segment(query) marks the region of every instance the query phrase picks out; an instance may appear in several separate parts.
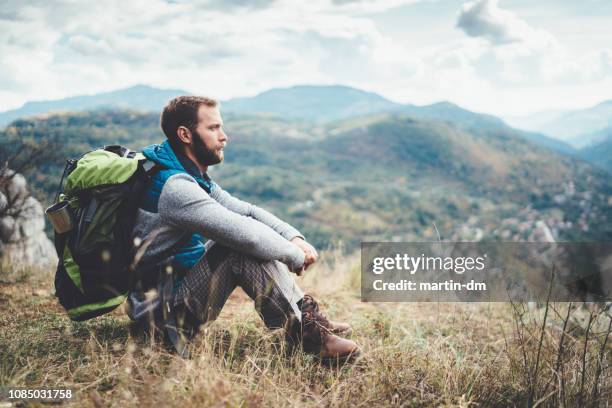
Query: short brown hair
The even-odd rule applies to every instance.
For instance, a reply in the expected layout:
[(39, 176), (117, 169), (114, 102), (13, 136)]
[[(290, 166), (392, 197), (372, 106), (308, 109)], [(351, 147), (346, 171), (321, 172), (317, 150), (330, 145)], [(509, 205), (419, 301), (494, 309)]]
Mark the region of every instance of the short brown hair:
[(178, 127), (183, 126), (187, 127), (192, 132), (194, 132), (198, 122), (198, 111), (200, 106), (203, 105), (210, 107), (214, 107), (218, 106), (218, 101), (207, 97), (199, 96), (178, 96), (169, 101), (164, 108), (161, 115), (161, 127), (168, 140), (172, 143), (178, 143), (177, 131)]

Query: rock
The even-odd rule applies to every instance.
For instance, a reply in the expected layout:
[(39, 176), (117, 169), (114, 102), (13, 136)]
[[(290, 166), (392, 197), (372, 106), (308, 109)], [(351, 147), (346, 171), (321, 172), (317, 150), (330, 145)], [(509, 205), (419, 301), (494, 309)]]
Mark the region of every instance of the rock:
[(6, 215), (0, 219), (0, 242), (10, 242), (14, 234), (15, 229), (15, 220), (12, 216)]
[(11, 169), (5, 172), (6, 176), (11, 178), (7, 187), (5, 193), (11, 202), (22, 201), (29, 195), (27, 187), (27, 183), (25, 178), (20, 174), (15, 174)]
[(5, 211), (8, 203), (15, 203), (14, 208), (9, 210), (8, 214), (0, 215), (0, 256), (12, 265), (17, 265), (21, 267), (34, 267), (48, 269), (55, 268), (58, 260), (53, 243), (49, 240), (44, 231), (45, 225), (45, 218), (42, 205), (33, 197), (29, 195), (25, 178), (20, 174), (15, 174), (10, 170), (6, 173), (11, 177), (7, 185), (0, 194), (0, 211)]
[(1, 192), (0, 193), (0, 212), (4, 211), (8, 204), (6, 196)]
[(21, 219), (20, 226), (20, 230), (21, 236), (27, 238), (36, 236), (40, 231), (44, 231), (45, 221), (44, 211), (41, 204), (34, 198), (30, 196), (24, 202), (20, 215)]

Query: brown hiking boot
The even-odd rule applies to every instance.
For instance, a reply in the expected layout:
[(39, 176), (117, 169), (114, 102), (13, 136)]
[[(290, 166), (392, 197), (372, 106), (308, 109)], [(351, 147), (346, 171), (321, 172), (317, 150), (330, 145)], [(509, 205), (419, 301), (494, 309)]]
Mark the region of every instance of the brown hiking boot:
[(324, 315), (320, 311), (317, 302), (309, 295), (305, 295), (300, 306), (302, 313), (301, 336), (302, 347), (305, 352), (317, 355), (325, 363), (341, 363), (350, 361), (359, 355), (359, 349), (356, 343), (333, 334), (334, 327)]
[(317, 302), (309, 295), (304, 295), (305, 302), (309, 303), (316, 313), (319, 313), (324, 319), (328, 321), (331, 333), (338, 335), (349, 335), (352, 331), (351, 327), (348, 323), (330, 321), (326, 319), (324, 315), (321, 313)]

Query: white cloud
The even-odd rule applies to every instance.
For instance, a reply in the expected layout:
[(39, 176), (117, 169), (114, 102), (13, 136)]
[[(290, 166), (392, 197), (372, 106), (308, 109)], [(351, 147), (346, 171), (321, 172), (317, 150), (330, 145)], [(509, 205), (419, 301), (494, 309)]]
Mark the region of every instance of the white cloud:
[(534, 28), (525, 21), (519, 18), (512, 12), (498, 7), (498, 0), (476, 0), (465, 3), (461, 7), (457, 22), (457, 26), (466, 32), (469, 36), (486, 38), (493, 44), (503, 44), (518, 43), (535, 48), (540, 48), (554, 45), (556, 41), (552, 35), (544, 30)]
[[(586, 51), (582, 54), (578, 54), (559, 41), (548, 31), (532, 26), (512, 12), (499, 7), (497, 0), (476, 0), (464, 3), (459, 10), (456, 26), (465, 32), (470, 38), (459, 43), (453, 51), (449, 52), (442, 50), (440, 53), (443, 59), (453, 54), (464, 65), (469, 65), (472, 69), (466, 72), (465, 81), (487, 83), (498, 97), (496, 102), (507, 106), (504, 110), (523, 111), (527, 109), (537, 109), (533, 104), (541, 104), (548, 98), (548, 102), (538, 109), (549, 109), (551, 105), (558, 106), (564, 102), (552, 96), (562, 93), (564, 88), (575, 92), (581, 86), (585, 89), (594, 89), (593, 83), (602, 84), (612, 79), (611, 51), (604, 49)], [(519, 95), (525, 95), (525, 101), (521, 104)], [(536, 90), (542, 92), (542, 96), (534, 96)], [(482, 100), (488, 99), (482, 92)]]
[[(52, 3), (40, 1), (4, 2), (0, 7), (0, 110), (14, 108), (28, 100), (51, 99), (110, 90), (141, 83), (164, 88), (179, 88), (220, 98), (250, 95), (274, 87), (298, 84), (345, 84), (376, 92), (403, 102), (425, 103), (446, 99), (482, 111), (506, 111), (524, 107), (519, 94), (534, 94), (530, 90), (539, 89), (546, 96), (546, 88), (583, 85), (590, 90), (609, 80), (612, 70), (612, 51), (587, 49), (579, 55), (569, 50), (548, 31), (533, 26), (492, 0), (471, 1), (461, 6), (456, 25), (468, 35), (457, 38), (448, 20), (448, 39), (428, 48), (384, 34), (372, 16), (395, 12), (395, 8), (417, 2), (413, 0), (372, 1), (312, 0), (307, 2), (287, 0), (233, 1), (229, 4), (217, 0), (195, 1), (134, 0), (130, 1), (82, 2), (59, 0)], [(423, 19), (423, 27), (402, 26), (409, 38), (411, 32), (428, 29), (428, 21)], [(542, 104), (547, 97), (529, 99)], [(444, 3), (426, 3), (446, 7)]]
[[(291, 85), (297, 83), (334, 83), (340, 81), (338, 74), (344, 65), (338, 57), (342, 51), (366, 61), (380, 40), (378, 31), (372, 21), (356, 14), (370, 10), (382, 10), (412, 1), (400, 0), (389, 3), (368, 1), (336, 6), (331, 0), (315, 0), (311, 2), (276, 1), (245, 2), (238, 0), (221, 8), (218, 1), (186, 2), (147, 1), (141, 0), (81, 4), (66, 0), (52, 4), (41, 2), (6, 4), (0, 14), (21, 20), (3, 23), (4, 33), (0, 38), (0, 52), (7, 56), (0, 65), (0, 73), (6, 83), (1, 109), (7, 109), (25, 100), (55, 98), (76, 94), (91, 93), (141, 83), (162, 87), (177, 87), (196, 92), (214, 93), (223, 98), (255, 93), (270, 87)], [(30, 60), (30, 67), (24, 69), (24, 60)], [(364, 80), (363, 75), (356, 75), (357, 79)]]
[(348, 12), (364, 13), (381, 12), (399, 7), (403, 5), (416, 3), (421, 0), (332, 0), (331, 4), (337, 8), (337, 11)]

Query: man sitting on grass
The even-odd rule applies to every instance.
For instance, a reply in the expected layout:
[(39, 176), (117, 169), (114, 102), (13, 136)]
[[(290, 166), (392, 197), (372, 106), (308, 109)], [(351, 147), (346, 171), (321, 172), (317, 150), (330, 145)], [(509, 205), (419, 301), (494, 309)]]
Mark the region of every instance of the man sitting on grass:
[(358, 347), (354, 342), (335, 335), (349, 331), (349, 325), (330, 322), (320, 313), (316, 300), (302, 293), (289, 271), (300, 274), (317, 261), (317, 252), (296, 229), (263, 209), (233, 197), (207, 176), (207, 167), (222, 162), (228, 138), (223, 129), (223, 123), (217, 101), (208, 98), (195, 96), (181, 96), (169, 101), (161, 116), (161, 126), (168, 140), (145, 148), (142, 153), (157, 165), (151, 183), (137, 216), (133, 234), (135, 242), (142, 242), (137, 267), (140, 278), (138, 289), (130, 293), (128, 313), (132, 319), (141, 320), (153, 316), (181, 355), (186, 355), (186, 340), (194, 335), (200, 325), (217, 317), (231, 292), (239, 285), (254, 301), (256, 309), (269, 329), (284, 328), (291, 344), (301, 344), (304, 351), (315, 354), (325, 361), (346, 360), (358, 354)]

